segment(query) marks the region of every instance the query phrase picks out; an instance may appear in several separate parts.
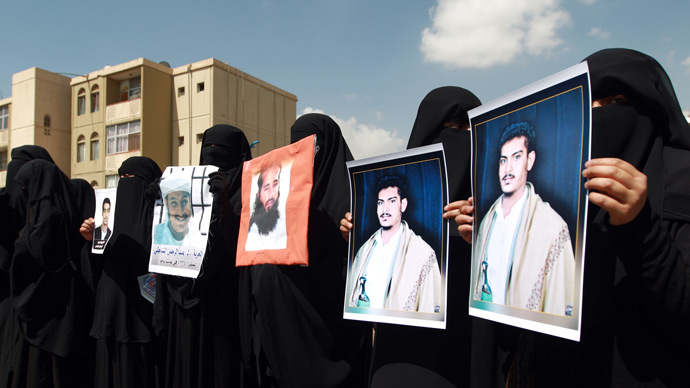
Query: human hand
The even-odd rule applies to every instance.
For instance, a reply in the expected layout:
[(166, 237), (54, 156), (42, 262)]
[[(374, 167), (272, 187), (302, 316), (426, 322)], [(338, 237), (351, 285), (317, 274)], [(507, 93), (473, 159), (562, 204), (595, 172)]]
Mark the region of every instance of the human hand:
[(453, 202), (444, 207), (443, 219), (454, 219), (458, 227), (457, 227), (460, 234), (463, 239), (470, 244), (472, 243), (473, 219), (474, 206), (473, 205), (473, 198), (471, 196), (466, 200), (462, 200)]
[(79, 230), (80, 233), (84, 239), (88, 241), (92, 241), (93, 239), (93, 232), (95, 227), (95, 223), (94, 218), (89, 218), (84, 220)]
[(585, 188), (590, 190), (589, 198), (590, 202), (600, 207), (609, 213), (611, 225), (621, 225), (630, 222), (640, 213), (646, 201), (647, 189), (647, 177), (626, 161), (616, 158), (600, 158), (591, 160), (585, 163), (585, 168), (582, 173), (583, 177), (588, 179), (585, 183)]
[(352, 216), (350, 212), (347, 212), (344, 217), (340, 222), (340, 230), (344, 239), (349, 242), (349, 235), (350, 231), (353, 227), (352, 220)]

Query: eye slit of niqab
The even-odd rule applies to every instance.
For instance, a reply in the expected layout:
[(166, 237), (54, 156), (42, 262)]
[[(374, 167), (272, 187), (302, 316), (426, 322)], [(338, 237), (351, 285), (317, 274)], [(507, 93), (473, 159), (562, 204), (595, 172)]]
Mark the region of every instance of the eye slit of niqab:
[(592, 101), (592, 108), (595, 108), (610, 105), (622, 104), (628, 102), (628, 98), (623, 94), (618, 94), (600, 98)]

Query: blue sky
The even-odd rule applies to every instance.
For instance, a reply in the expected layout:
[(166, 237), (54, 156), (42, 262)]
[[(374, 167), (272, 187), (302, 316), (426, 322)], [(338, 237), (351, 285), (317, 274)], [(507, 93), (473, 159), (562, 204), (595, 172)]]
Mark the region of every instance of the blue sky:
[(431, 88), (453, 84), (473, 91), (484, 103), (570, 66), (603, 47), (635, 48), (656, 58), (670, 74), (682, 107), (690, 110), (690, 45), (686, 43), (690, 33), (689, 2), (632, 0), (336, 0), (196, 1), (122, 1), (116, 2), (88, 1), (13, 1), (2, 5), (3, 54), (0, 63), (0, 91), (5, 98), (11, 95), (11, 74), (35, 66), (54, 72), (82, 74), (144, 56), (156, 62), (165, 60), (175, 67), (213, 57), (297, 95), (297, 114), (319, 110), (337, 119), (357, 159), (404, 149), (420, 102)]

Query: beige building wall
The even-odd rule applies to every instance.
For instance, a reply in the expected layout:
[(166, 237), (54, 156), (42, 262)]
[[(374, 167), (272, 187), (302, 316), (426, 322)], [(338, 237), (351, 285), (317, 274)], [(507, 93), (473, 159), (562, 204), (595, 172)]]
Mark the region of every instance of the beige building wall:
[[(72, 156), (73, 176), (85, 179), (97, 187), (107, 187), (106, 177), (115, 177), (122, 162), (132, 156), (144, 155), (153, 159), (163, 169), (171, 163), (171, 90), (172, 70), (168, 67), (142, 58), (102, 69), (72, 80), (72, 118), (74, 125), (72, 136)], [(139, 122), (139, 147), (121, 152), (108, 153), (108, 127), (128, 124)], [(91, 95), (94, 87), (98, 88), (99, 110), (93, 113)], [(86, 153), (84, 161), (77, 161), (80, 141), (86, 141)], [(98, 159), (91, 158), (91, 141), (98, 139)], [(79, 96), (85, 92), (87, 96), (83, 114), (79, 114)]]
[(261, 143), (253, 151), (253, 156), (258, 156), (290, 143), (289, 129), (296, 117), (296, 96), (212, 58), (174, 69), (173, 139), (177, 138), (177, 142), (173, 146), (173, 163), (177, 165), (198, 164), (203, 131), (216, 124), (230, 124), (243, 130), (250, 143), (257, 140)]
[(71, 129), (70, 116), (70, 78), (35, 67), (13, 74), (11, 122), (11, 128), (9, 136), (9, 149), (23, 145), (34, 144), (45, 148), (62, 171), (69, 176), (71, 172), (70, 155), (70, 133)]

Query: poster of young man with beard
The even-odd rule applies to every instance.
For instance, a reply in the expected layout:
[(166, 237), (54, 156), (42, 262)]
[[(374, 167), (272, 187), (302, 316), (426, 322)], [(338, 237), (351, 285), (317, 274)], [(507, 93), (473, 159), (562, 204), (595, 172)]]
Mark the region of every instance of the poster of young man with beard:
[[(256, 193), (254, 197), (253, 212), (250, 218), (250, 226), (244, 250), (251, 251), (266, 249), (285, 249), (287, 245), (287, 233), (285, 223), (285, 217), (280, 216), (285, 214), (285, 203), (288, 199), (289, 191), (291, 160), (283, 165), (276, 163), (270, 164), (257, 174)], [(283, 186), (283, 197), (281, 202), (281, 186)]]
[(315, 136), (310, 136), (290, 145), (279, 148), (249, 161), (244, 162), (242, 176), (242, 207), (237, 249), (237, 266), (260, 264), (308, 264), (307, 235), (309, 216), (309, 206), (313, 181), (313, 169), (315, 150)]

